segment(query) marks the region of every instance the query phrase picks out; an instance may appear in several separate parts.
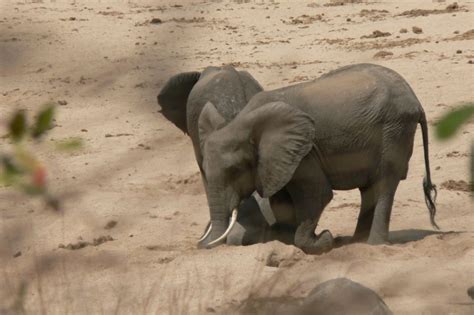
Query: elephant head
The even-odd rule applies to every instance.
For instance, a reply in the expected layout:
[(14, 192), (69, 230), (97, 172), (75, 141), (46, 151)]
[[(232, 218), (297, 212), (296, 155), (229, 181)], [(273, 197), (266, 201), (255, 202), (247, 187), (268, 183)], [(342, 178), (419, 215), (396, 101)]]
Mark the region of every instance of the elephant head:
[(231, 229), (237, 215), (237, 207), (242, 200), (249, 197), (255, 189), (263, 198), (268, 198), (280, 190), (289, 182), (302, 159), (308, 154), (312, 147), (315, 131), (313, 119), (302, 111), (283, 102), (274, 102), (265, 104), (256, 108), (245, 108), (234, 120), (227, 124), (222, 116), (211, 102), (207, 102), (199, 118), (200, 147), (203, 153), (203, 171), (207, 180), (211, 223), (205, 237), (200, 240), (200, 247), (210, 247), (223, 241)]

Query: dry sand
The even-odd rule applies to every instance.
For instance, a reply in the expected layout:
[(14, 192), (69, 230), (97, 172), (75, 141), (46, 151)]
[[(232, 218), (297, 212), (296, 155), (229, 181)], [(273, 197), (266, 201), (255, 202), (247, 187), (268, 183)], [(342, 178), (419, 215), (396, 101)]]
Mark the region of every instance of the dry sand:
[[(265, 304), (266, 298), (302, 297), (323, 280), (345, 276), (378, 292), (395, 314), (474, 314), (474, 307), (465, 290), (474, 284), (474, 201), (457, 181), (468, 181), (469, 145), (473, 139), (474, 123), (467, 124), (453, 141), (440, 142), (433, 138), (433, 124), (443, 113), (461, 103), (473, 100), (474, 23), (473, 4), (458, 0), (459, 10), (443, 10), (450, 2), (398, 1), (327, 6), (318, 1), (124, 1), (0, 0), (0, 118), (2, 122), (16, 109), (23, 108), (32, 113), (46, 102), (64, 100), (68, 103), (59, 107), (56, 125), (43, 146), (35, 148), (47, 164), (52, 189), (65, 199), (65, 213), (58, 215), (44, 209), (41, 203), (4, 188), (0, 189), (0, 266), (0, 314), (19, 298), (19, 284), (25, 283), (24, 306), (28, 313), (69, 314), (149, 314), (195, 314), (216, 313), (251, 312), (252, 305)], [(267, 90), (314, 78), (340, 66), (363, 62), (380, 64), (396, 70), (409, 82), (426, 110), (431, 129), (430, 152), (433, 178), (439, 189), (437, 222), (446, 234), (432, 234), (421, 185), (424, 172), (421, 133), (418, 129), (408, 178), (400, 184), (391, 218), (392, 246), (347, 245), (320, 256), (307, 256), (296, 248), (275, 242), (245, 247), (221, 247), (211, 250), (197, 250), (194, 246), (209, 217), (208, 210), (190, 140), (157, 112), (156, 94), (169, 76), (184, 71), (200, 70), (209, 65), (233, 64), (252, 73)], [(319, 227), (330, 229), (334, 235), (350, 236), (354, 230), (360, 201), (357, 191), (337, 192), (324, 213)], [(84, 150), (64, 155), (50, 150), (51, 142), (79, 135), (86, 141)], [(99, 239), (100, 245), (71, 250), (59, 246), (109, 235), (114, 239)], [(116, 226), (103, 229), (110, 220), (116, 220)], [(6, 139), (1, 139), (0, 151), (7, 147)]]

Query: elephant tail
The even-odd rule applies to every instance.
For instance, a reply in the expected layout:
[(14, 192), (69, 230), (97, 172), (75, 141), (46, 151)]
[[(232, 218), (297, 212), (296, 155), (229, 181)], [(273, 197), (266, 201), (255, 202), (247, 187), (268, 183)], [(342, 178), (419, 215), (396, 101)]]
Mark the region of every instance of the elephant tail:
[(425, 199), (426, 204), (430, 214), (430, 221), (433, 227), (439, 230), (439, 227), (435, 221), (436, 209), (435, 200), (436, 202), (437, 192), (436, 185), (433, 184), (431, 180), (429, 157), (428, 130), (426, 117), (424, 111), (419, 121), (421, 126), (423, 143), (424, 155), (425, 162), (426, 174), (423, 181), (423, 187)]

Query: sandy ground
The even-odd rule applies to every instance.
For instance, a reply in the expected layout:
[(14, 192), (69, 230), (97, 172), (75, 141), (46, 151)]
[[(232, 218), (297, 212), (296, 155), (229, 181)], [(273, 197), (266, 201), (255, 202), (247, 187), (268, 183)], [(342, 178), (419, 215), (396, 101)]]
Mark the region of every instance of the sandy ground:
[[(413, 16), (399, 14), (412, 9), (443, 10), (450, 2), (402, 1), (326, 6), (320, 1), (103, 1), (14, 1), (0, 0), (0, 117), (2, 124), (15, 109), (24, 108), (31, 114), (46, 102), (64, 100), (68, 103), (59, 107), (56, 125), (43, 145), (34, 148), (47, 164), (52, 189), (64, 199), (65, 211), (59, 215), (45, 209), (40, 201), (28, 199), (7, 189), (0, 188), (0, 266), (0, 314), (20, 299), (28, 313), (69, 314), (149, 314), (252, 313), (252, 305), (263, 305), (262, 314), (269, 298), (302, 297), (323, 280), (344, 276), (364, 284), (380, 294), (395, 314), (474, 314), (474, 307), (465, 290), (474, 284), (474, 200), (460, 186), (445, 184), (448, 180), (468, 181), (469, 143), (473, 140), (474, 126), (471, 121), (452, 141), (440, 142), (433, 138), (433, 122), (452, 107), (473, 100), (474, 25), (473, 4), (461, 1), (457, 11), (433, 11)], [(392, 246), (347, 245), (320, 256), (307, 256), (294, 247), (275, 242), (245, 247), (222, 246), (212, 250), (199, 250), (194, 247), (209, 217), (208, 210), (190, 140), (158, 113), (156, 95), (163, 84), (173, 73), (200, 70), (209, 65), (233, 64), (252, 73), (267, 90), (311, 79), (340, 66), (363, 62), (377, 63), (398, 71), (410, 84), (425, 108), (431, 127), (430, 151), (433, 178), (439, 189), (437, 222), (446, 234), (432, 234), (421, 185), (424, 172), (421, 133), (418, 129), (408, 178), (399, 185), (391, 221)], [(357, 191), (337, 192), (323, 215), (320, 227), (330, 229), (334, 235), (350, 236), (354, 230), (360, 201)], [(79, 152), (63, 154), (50, 150), (52, 142), (74, 136), (83, 137), (86, 146)], [(114, 240), (76, 250), (61, 249), (57, 246), (109, 235)], [(382, 38), (360, 38), (377, 30), (391, 34)], [(103, 229), (110, 220), (118, 221), (114, 228)], [(0, 150), (7, 148), (7, 140), (1, 139)], [(423, 30), (418, 35), (412, 31), (415, 25)], [(162, 23), (148, 23), (153, 18), (160, 18)]]

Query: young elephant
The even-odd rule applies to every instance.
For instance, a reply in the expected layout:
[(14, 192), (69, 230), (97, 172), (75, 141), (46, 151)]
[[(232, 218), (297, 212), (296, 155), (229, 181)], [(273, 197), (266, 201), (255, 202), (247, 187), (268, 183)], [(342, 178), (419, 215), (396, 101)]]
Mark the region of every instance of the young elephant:
[[(189, 135), (192, 141), (198, 166), (202, 171), (202, 153), (199, 145), (200, 141), (198, 130), (198, 119), (204, 106), (208, 102), (212, 102), (224, 118), (226, 123), (234, 118), (246, 105), (255, 94), (263, 90), (260, 84), (246, 71), (237, 71), (230, 66), (222, 67), (208, 67), (202, 72), (187, 72), (178, 74), (170, 78), (162, 88), (157, 98), (163, 115), (185, 133)], [(271, 237), (279, 238), (281, 236), (270, 236), (272, 230), (259, 210), (264, 211), (266, 216), (271, 215), (271, 210), (262, 199), (257, 197), (258, 202), (252, 197), (240, 207), (239, 228), (234, 230), (228, 241), (231, 245), (239, 245), (252, 244), (267, 240)], [(205, 176), (203, 176), (204, 185), (207, 186)]]
[[(298, 227), (294, 243), (308, 253), (319, 247), (318, 236), (309, 241), (306, 231), (314, 230), (323, 210), (333, 196), (332, 190), (346, 190), (358, 188), (361, 193), (361, 208), (354, 236), (355, 240), (368, 240), (368, 244), (380, 244), (388, 242), (389, 221), (394, 197), (399, 181), (406, 178), (417, 124), (421, 125), (425, 156), (426, 176), (423, 184), (426, 202), (430, 212), (431, 223), (436, 227), (434, 219), (436, 210), (431, 192), (437, 192), (431, 182), (428, 155), (428, 135), (426, 118), (421, 105), (406, 81), (396, 72), (381, 66), (369, 64), (360, 64), (340, 68), (313, 81), (271, 91), (261, 92), (253, 97), (247, 106), (229, 124), (222, 126), (226, 121), (211, 102), (207, 103), (199, 118), (200, 143), (204, 158), (202, 165), (207, 181), (207, 189), (212, 227), (209, 239), (204, 245), (211, 247), (224, 239), (231, 229), (229, 217), (236, 218), (236, 207), (256, 190), (263, 198), (269, 198), (277, 223)], [(278, 211), (280, 203), (291, 203), (294, 207), (282, 207), (283, 211)], [(325, 241), (329, 238), (326, 232)]]

